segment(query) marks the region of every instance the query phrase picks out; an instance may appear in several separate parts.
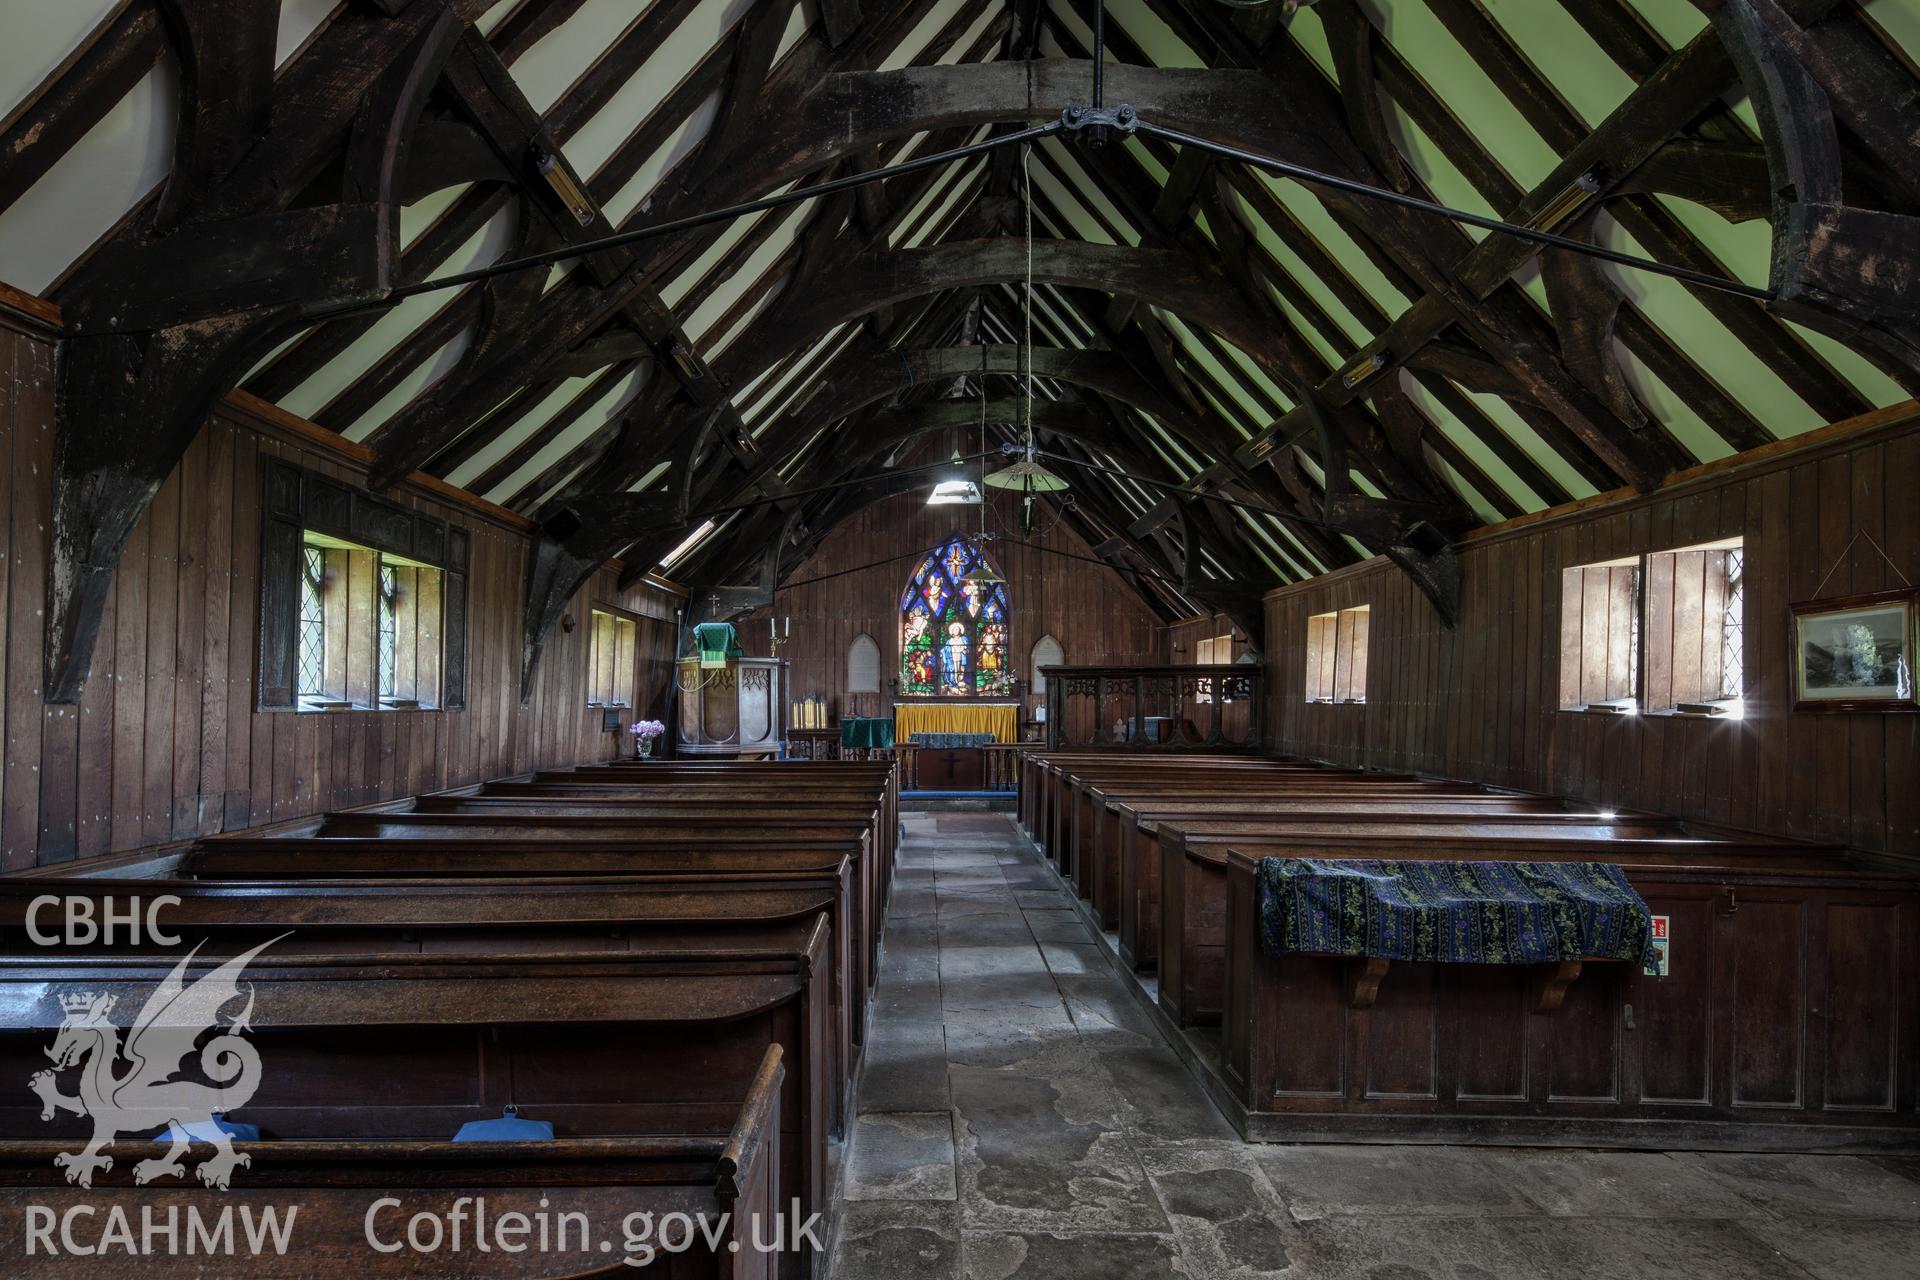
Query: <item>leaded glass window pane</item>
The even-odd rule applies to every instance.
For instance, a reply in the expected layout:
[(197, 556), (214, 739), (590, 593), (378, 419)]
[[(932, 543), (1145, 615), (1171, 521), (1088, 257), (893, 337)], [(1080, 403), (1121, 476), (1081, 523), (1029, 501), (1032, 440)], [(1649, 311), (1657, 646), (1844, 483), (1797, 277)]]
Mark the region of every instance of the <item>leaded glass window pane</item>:
[(325, 574), (325, 553), (320, 547), (304, 546), (303, 551), (303, 567), (301, 588), (298, 641), (298, 695), (304, 697), (324, 697), (326, 653), (324, 608), (322, 598)]
[(396, 569), (382, 561), (378, 575), (377, 611), (378, 625), (377, 692), (380, 698), (390, 698), (394, 695), (397, 631), (396, 611), (397, 583)]
[(1722, 626), (1721, 697), (1729, 699), (1742, 699), (1744, 692), (1744, 593), (1743, 586), (1744, 548), (1733, 548), (1726, 551), (1725, 566), (1726, 584)]

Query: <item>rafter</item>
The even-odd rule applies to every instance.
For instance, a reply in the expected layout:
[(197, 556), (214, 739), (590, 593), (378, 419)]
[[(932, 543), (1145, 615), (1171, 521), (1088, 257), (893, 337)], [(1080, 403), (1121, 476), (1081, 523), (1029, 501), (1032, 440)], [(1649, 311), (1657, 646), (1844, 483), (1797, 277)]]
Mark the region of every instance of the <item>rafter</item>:
[[(271, 346), (298, 330), (312, 301), (372, 296), (391, 283), (391, 239), (407, 137), (463, 20), (457, 9), (417, 4), (399, 19), (348, 11), (335, 19), (300, 64), (274, 84), (274, 102), (303, 103), (303, 109), (272, 112), (273, 128), (238, 162), (224, 154), (242, 134), (219, 122), (196, 135), (217, 157), (188, 160), (185, 171), (211, 177), (207, 189), (169, 198), (169, 232), (153, 218), (139, 220), (92, 260), (61, 298), (73, 333), (62, 350), (46, 648), (48, 701), (74, 702), (85, 682), (114, 567), (129, 534), (221, 395)], [(352, 158), (339, 203), (294, 210), (287, 207), (337, 154), (343, 137)]]

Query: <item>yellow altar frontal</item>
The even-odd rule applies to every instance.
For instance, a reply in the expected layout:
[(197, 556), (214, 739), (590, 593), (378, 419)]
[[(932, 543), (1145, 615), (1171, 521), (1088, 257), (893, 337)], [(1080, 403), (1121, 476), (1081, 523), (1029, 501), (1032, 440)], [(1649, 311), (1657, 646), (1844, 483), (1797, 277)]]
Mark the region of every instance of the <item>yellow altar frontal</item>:
[(1018, 717), (1019, 705), (1015, 703), (901, 703), (895, 707), (895, 741), (903, 745), (909, 743), (913, 733), (992, 733), (998, 743), (1015, 743), (1019, 741)]

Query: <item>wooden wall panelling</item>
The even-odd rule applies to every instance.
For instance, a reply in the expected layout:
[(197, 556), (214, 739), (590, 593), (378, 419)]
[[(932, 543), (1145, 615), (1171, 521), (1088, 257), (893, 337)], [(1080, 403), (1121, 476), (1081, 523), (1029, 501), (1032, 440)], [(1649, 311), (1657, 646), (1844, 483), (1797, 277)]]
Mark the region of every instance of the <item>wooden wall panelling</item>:
[[(37, 834), (37, 787), (32, 785), (33, 770), (38, 761), (38, 734), (23, 723), (29, 707), (38, 710), (38, 699), (29, 697), (33, 676), (23, 668), (22, 658), (9, 644), (0, 667), (0, 747), (4, 747), (4, 759), (0, 761), (0, 859), (12, 866), (19, 849), (33, 846), (38, 836), (23, 829), (30, 823)], [(0, 529), (9, 539), (8, 555), (0, 556), (0, 587), (8, 591), (0, 603), (0, 617), (9, 635), (17, 630), (11, 614), (13, 565), (15, 488), (22, 458), (32, 456), (32, 447), (18, 442), (25, 433), (21, 400), (32, 369), (21, 368), (22, 358), (31, 358), (31, 345), (10, 331), (0, 331), (0, 370), (6, 375), (0, 389), (0, 412), (4, 412), (5, 442), (0, 442), (0, 455), (7, 463), (4, 480), (0, 482)]]
[[(1920, 779), (1920, 734), (1895, 730), (1885, 735), (1884, 763), (1887, 786), (1887, 822), (1890, 842), (1900, 847), (1920, 847), (1920, 789), (1913, 780)], [(1920, 584), (1920, 520), (1911, 518), (1912, 490), (1903, 488), (1900, 493), (1888, 497), (1888, 512), (1909, 512), (1909, 518), (1889, 521), (1883, 546), (1891, 559), (1908, 578)], [(1920, 475), (1920, 434), (1889, 441), (1884, 456), (1889, 475), (1909, 478)]]
[[(1804, 453), (1774, 452), (1743, 467), (1471, 539), (1462, 547), (1463, 611), (1458, 629), (1447, 631), (1399, 572), (1378, 561), (1269, 593), (1266, 618), (1270, 747), (1349, 765), (1409, 770), (1558, 793), (1613, 808), (1645, 807), (1781, 835), (1844, 841), (1867, 851), (1920, 856), (1920, 798), (1913, 783), (1920, 754), (1920, 716), (1792, 715), (1787, 604), (1813, 595), (1823, 575), (1840, 562), (1822, 595), (1897, 586), (1900, 580), (1863, 541), (1846, 551), (1857, 530), (1872, 534), (1908, 578), (1920, 581), (1920, 509), (1885, 478), (1920, 473), (1920, 425), (1887, 421), (1849, 439), (1827, 436)], [(1745, 720), (1560, 712), (1562, 570), (1571, 567), (1737, 537), (1745, 539)], [(1372, 605), (1367, 706), (1313, 706), (1304, 704), (1306, 618), (1357, 604)]]
[[(43, 660), (36, 644), (11, 642), (16, 632), (29, 640), (39, 634), (45, 596), (44, 558), (50, 524), (50, 489), (34, 482), (49, 474), (52, 438), (52, 354), (49, 345), (6, 333), (14, 348), (8, 360), (11, 410), (10, 433), (14, 438), (9, 477), (11, 492), (6, 527), (12, 570), (8, 580), (5, 733), (5, 789), (0, 801), (0, 857), (9, 865), (24, 857), (29, 861), (41, 835), (41, 771), (46, 723), (50, 717), (42, 705)], [(55, 810), (63, 803), (56, 787)]]
[[(1230, 654), (1219, 661), (1236, 661), (1249, 649), (1250, 639), (1223, 615), (1215, 613), (1177, 621), (1167, 629), (1169, 662), (1180, 666), (1196, 662), (1201, 641), (1222, 636), (1231, 636)], [(1222, 708), (1222, 731), (1231, 741), (1245, 737), (1247, 730), (1247, 710), (1232, 705)], [(1208, 708), (1199, 707), (1192, 698), (1185, 698), (1178, 709), (1178, 715), (1204, 728)], [(1167, 714), (1163, 709), (1149, 708), (1147, 714)]]
[[(0, 769), (0, 870), (91, 856), (383, 800), (522, 770), (604, 758), (615, 748), (585, 705), (584, 651), (559, 646), (543, 660), (540, 690), (526, 708), (516, 701), (526, 533), (423, 490), (402, 502), (469, 536), (468, 710), (455, 712), (367, 711), (320, 714), (256, 711), (264, 462), (274, 458), (358, 486), (361, 468), (311, 434), (224, 408), (212, 418), (134, 531), (116, 576), (91, 679), (75, 707), (42, 706), (42, 620), (53, 449), (52, 346), (45, 338), (0, 327), (0, 724), (6, 754)], [(662, 653), (641, 658), (664, 663), (677, 597), (644, 585), (623, 593), (610, 569), (584, 589), (575, 611), (584, 617), (588, 598), (604, 599), (639, 617), (667, 620), (647, 633)]]

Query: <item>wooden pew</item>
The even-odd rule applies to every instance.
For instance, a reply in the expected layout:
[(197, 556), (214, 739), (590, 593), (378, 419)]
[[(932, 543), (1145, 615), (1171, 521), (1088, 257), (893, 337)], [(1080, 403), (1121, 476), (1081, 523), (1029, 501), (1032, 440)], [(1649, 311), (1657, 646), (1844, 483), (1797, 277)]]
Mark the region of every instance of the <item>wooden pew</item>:
[[(883, 883), (890, 883), (891, 867), (899, 824), (899, 771), (892, 763), (775, 761), (753, 762), (620, 760), (568, 770), (543, 771), (495, 781), (499, 784), (526, 784), (550, 781), (563, 786), (569, 778), (586, 786), (612, 784), (659, 793), (673, 789), (717, 791), (719, 799), (741, 802), (744, 789), (771, 789), (780, 795), (796, 798), (834, 794), (865, 800), (877, 798), (881, 809), (879, 850), (883, 859)], [(492, 783), (440, 793), (446, 795), (479, 795)]]
[(1224, 782), (1253, 773), (1302, 767), (1294, 762), (1254, 756), (1225, 758), (1133, 758), (1107, 753), (1099, 756), (1065, 756), (1041, 755), (1029, 759), (1029, 784), (1034, 795), (1032, 837), (1049, 857), (1060, 860), (1060, 844), (1068, 817), (1065, 791), (1068, 779), (1077, 774), (1098, 771), (1118, 776), (1144, 770), (1159, 772), (1176, 768), (1192, 776), (1219, 776)]
[(735, 819), (758, 815), (762, 823), (793, 810), (823, 811), (836, 801), (871, 813), (874, 850), (874, 911), (885, 910), (899, 834), (899, 791), (892, 766), (857, 766), (846, 771), (834, 766), (814, 766), (803, 771), (786, 770), (779, 763), (737, 767), (710, 763), (696, 771), (661, 771), (639, 764), (613, 764), (566, 770), (543, 771), (427, 796), (423, 800), (527, 800), (613, 800), (666, 804), (719, 804)]
[(1187, 778), (1214, 782), (1224, 790), (1262, 778), (1283, 778), (1294, 774), (1321, 772), (1316, 766), (1256, 757), (1244, 757), (1228, 762), (1136, 760), (1080, 761), (1042, 760), (1037, 771), (1039, 829), (1034, 838), (1046, 854), (1070, 877), (1075, 873), (1070, 834), (1074, 812), (1072, 782), (1077, 777), (1113, 779), (1164, 777), (1174, 768)]
[[(164, 926), (200, 945), (202, 955), (234, 955), (275, 937), (275, 954), (516, 953), (575, 954), (656, 950), (695, 928), (711, 937), (756, 936), (767, 926), (827, 916), (828, 987), (833, 1004), (829, 1019), (832, 1122), (838, 1133), (851, 1098), (854, 1021), (864, 1017), (865, 994), (855, 983), (852, 936), (845, 923), (850, 904), (849, 867), (844, 859), (832, 870), (620, 877), (427, 880), (263, 878), (240, 880), (91, 880), (54, 883), (0, 880), (0, 946), (30, 953), (29, 913), (35, 900), (48, 893), (91, 902), (88, 919), (105, 920), (112, 905), (170, 896)], [(139, 953), (139, 945), (66, 948), (63, 954)]]
[[(1115, 925), (1122, 962), (1139, 971), (1156, 969), (1159, 953), (1160, 851), (1158, 828), (1163, 820), (1179, 824), (1208, 819), (1227, 821), (1275, 819), (1285, 821), (1311, 816), (1370, 822), (1421, 816), (1448, 816), (1490, 813), (1547, 814), (1558, 813), (1558, 802), (1548, 798), (1496, 793), (1477, 794), (1435, 790), (1356, 795), (1339, 790), (1322, 797), (1283, 793), (1238, 792), (1230, 799), (1210, 803), (1179, 795), (1172, 799), (1128, 794), (1123, 800), (1106, 797), (1097, 809), (1093, 853), (1095, 910)], [(1099, 908), (1105, 886), (1114, 881), (1108, 916)]]
[[(734, 1131), (772, 1045), (788, 1070), (782, 1084), (775, 1204), (797, 1197), (805, 1212), (826, 1212), (826, 922), (823, 918), (716, 938), (684, 935), (655, 950), (610, 954), (539, 955), (515, 954), (261, 955), (243, 975), (252, 999), (249, 1039), (261, 1063), (258, 1089), (231, 1117), (260, 1125), (266, 1137), (336, 1141), (445, 1140), (465, 1121), (489, 1118), (511, 1101), (529, 1118), (551, 1120), (562, 1137), (726, 1136)], [(46, 1063), (46, 1048), (63, 1018), (62, 995), (111, 995), (123, 1010), (139, 1011), (177, 962), (176, 956), (15, 954), (0, 966), (0, 1066), (25, 1078)], [(87, 1130), (79, 1118), (41, 1126), (38, 1105), (25, 1090), (0, 1107), (6, 1130), (75, 1138)], [(783, 1275), (805, 1275), (807, 1258), (781, 1258)], [(198, 958), (187, 966), (196, 976), (211, 966)]]
[(666, 808), (625, 801), (589, 806), (564, 798), (523, 801), (520, 807), (496, 806), (481, 814), (338, 813), (326, 815), (301, 834), (329, 842), (350, 839), (446, 844), (463, 841), (499, 848), (502, 841), (562, 848), (564, 857), (613, 848), (640, 850), (657, 845), (692, 847), (719, 841), (744, 842), (745, 847), (788, 848), (799, 842), (834, 842), (843, 845), (854, 860), (853, 891), (861, 905), (856, 924), (864, 949), (860, 969), (870, 978), (877, 960), (879, 922), (884, 918), (887, 890), (886, 862), (875, 848), (873, 823), (854, 810), (801, 812), (774, 823), (750, 809)]
[[(1093, 875), (1089, 860), (1099, 804), (1095, 794), (1126, 794), (1136, 790), (1149, 791), (1166, 785), (1166, 772), (1134, 765), (1121, 770), (1088, 767), (1069, 771), (1059, 771), (1053, 785), (1058, 798), (1053, 836), (1056, 860), (1064, 876), (1087, 897)], [(1283, 763), (1256, 773), (1240, 769), (1224, 774), (1209, 770), (1188, 771), (1189, 785), (1209, 787), (1221, 796), (1271, 790), (1286, 792), (1306, 786), (1332, 785), (1343, 781), (1370, 786), (1386, 792), (1422, 785), (1403, 775), (1324, 769)]]
[[(753, 1226), (776, 1218), (781, 1096), (785, 1075), (779, 1045), (769, 1045), (724, 1133), (691, 1136), (558, 1138), (549, 1142), (455, 1142), (430, 1139), (294, 1139), (233, 1144), (250, 1162), (227, 1192), (195, 1195), (168, 1179), (139, 1184), (127, 1148), (141, 1139), (123, 1137), (114, 1167), (95, 1174), (91, 1190), (65, 1187), (53, 1163), (77, 1141), (0, 1140), (0, 1210), (25, 1225), (30, 1205), (61, 1213), (79, 1204), (96, 1207), (90, 1224), (96, 1233), (113, 1207), (122, 1207), (137, 1231), (145, 1217), (179, 1223), (174, 1249), (151, 1252), (120, 1272), (115, 1258), (74, 1260), (65, 1267), (71, 1274), (208, 1275), (210, 1260), (186, 1247), (188, 1215), (197, 1212), (208, 1236), (218, 1237), (221, 1214), (298, 1206), (284, 1250), (245, 1251), (244, 1217), (231, 1231), (243, 1252), (210, 1265), (266, 1280), (339, 1273), (368, 1277), (467, 1277), (481, 1264), (489, 1276), (536, 1277), (597, 1272), (610, 1256), (649, 1262), (692, 1280), (773, 1280), (780, 1258), (755, 1248)], [(641, 1234), (647, 1223), (675, 1213), (704, 1215), (714, 1231), (685, 1252), (647, 1254), (658, 1242)], [(404, 1247), (408, 1217), (424, 1209), (447, 1222), (461, 1210), (464, 1247), (455, 1250), (445, 1225), (444, 1247), (430, 1251)], [(12, 1274), (58, 1274), (65, 1259), (27, 1258), (25, 1231), (0, 1240), (0, 1263)], [(216, 1153), (211, 1143), (195, 1143), (183, 1159), (185, 1186), (198, 1188), (197, 1173)], [(479, 1200), (494, 1226), (491, 1251), (481, 1256), (472, 1244)], [(368, 1245), (369, 1211), (390, 1198), (398, 1203), (373, 1221), (382, 1249)], [(524, 1214), (534, 1231), (499, 1233), (505, 1214)], [(399, 1110), (392, 1117), (402, 1129), (427, 1130), (430, 1123)], [(611, 1255), (598, 1248), (604, 1238), (616, 1244)], [(57, 1230), (49, 1242), (64, 1253)]]
[(1425, 801), (1504, 812), (1539, 803), (1531, 798), (1508, 796), (1408, 779), (1396, 780), (1379, 775), (1334, 774), (1323, 776), (1302, 773), (1282, 779), (1241, 782), (1213, 795), (1211, 806), (1192, 791), (1168, 792), (1169, 783), (1154, 781), (1117, 781), (1100, 776), (1075, 784), (1074, 818), (1066, 838), (1075, 874), (1071, 880), (1080, 896), (1091, 901), (1104, 928), (1117, 925), (1121, 895), (1129, 890), (1124, 863), (1128, 847), (1128, 810), (1143, 803), (1159, 807), (1198, 804), (1200, 813), (1219, 809), (1222, 813), (1257, 819), (1275, 806), (1318, 805), (1330, 808), (1339, 804), (1355, 814), (1371, 813), (1370, 802)]
[(1337, 859), (1590, 860), (1671, 869), (1705, 866), (1743, 870), (1802, 870), (1831, 866), (1837, 851), (1751, 837), (1715, 837), (1665, 823), (1625, 823), (1559, 827), (1522, 822), (1432, 821), (1323, 825), (1268, 822), (1161, 824), (1159, 1002), (1176, 1026), (1217, 1024), (1223, 1007), (1227, 909), (1226, 868), (1230, 849), (1260, 855)]
[(860, 1014), (872, 989), (879, 922), (865, 887), (866, 846), (859, 837), (785, 834), (776, 842), (758, 833), (666, 833), (658, 841), (626, 838), (552, 840), (524, 830), (499, 828), (492, 832), (464, 831), (457, 836), (395, 840), (372, 837), (221, 837), (142, 868), (139, 874), (209, 880), (425, 879), (587, 877), (666, 877), (721, 873), (836, 873), (845, 864), (848, 883), (847, 934), (851, 951), (850, 986), (859, 994), (851, 1034), (863, 1040)]
[(1021, 753), (1019, 767), (1018, 812), (1021, 826), (1042, 850), (1046, 850), (1052, 818), (1049, 804), (1051, 779), (1062, 769), (1070, 770), (1077, 765), (1122, 764), (1134, 761), (1161, 763), (1194, 769), (1215, 766), (1230, 768), (1249, 766), (1260, 767), (1285, 761), (1245, 754), (1133, 756), (1123, 752), (1050, 752), (1031, 747)]
[(868, 830), (879, 866), (890, 865), (895, 853), (895, 830), (888, 824), (879, 797), (860, 793), (837, 793), (769, 788), (717, 787), (704, 794), (680, 796), (658, 794), (655, 789), (630, 786), (611, 780), (604, 782), (500, 782), (484, 784), (472, 794), (474, 799), (536, 800), (545, 802), (602, 801), (620, 804), (622, 813), (645, 817), (671, 817), (678, 811), (689, 820), (721, 816), (758, 821), (762, 825), (782, 826), (786, 813), (802, 818), (859, 820)]
[(716, 792), (723, 798), (749, 789), (774, 791), (789, 799), (832, 796), (878, 802), (897, 826), (897, 770), (891, 766), (818, 764), (801, 773), (794, 772), (792, 763), (768, 764), (742, 772), (704, 773), (680, 770), (664, 773), (646, 764), (627, 762), (539, 772), (480, 785), (483, 789), (517, 785), (573, 787), (609, 787), (653, 793), (683, 791), (689, 794)]
[[(1742, 869), (1669, 856), (1664, 865), (1626, 863), (1626, 875), (1654, 914), (1669, 921), (1669, 971), (1660, 978), (1627, 963), (1586, 964), (1551, 1011), (1538, 1011), (1545, 984), (1565, 977), (1534, 966), (1392, 964), (1358, 1008), (1354, 997), (1365, 960), (1262, 952), (1256, 918), (1256, 851), (1234, 848), (1227, 859), (1225, 1010), (1219, 1072), (1230, 1115), (1250, 1139), (1477, 1140), (1603, 1146), (1809, 1150), (1912, 1149), (1920, 1145), (1920, 1113), (1910, 1055), (1920, 996), (1904, 977), (1920, 959), (1920, 880), (1851, 867), (1837, 854), (1783, 853), (1770, 865)], [(1612, 849), (1590, 855), (1622, 862)]]
[[(880, 817), (895, 784), (892, 767), (798, 771), (757, 769), (745, 785), (735, 765), (666, 772), (623, 766), (526, 778), (282, 826), (270, 834), (218, 838), (193, 849), (122, 862), (115, 873), (202, 877), (179, 887), (159, 880), (135, 882), (147, 894), (175, 890), (216, 952), (298, 922), (301, 950), (460, 958), (543, 954), (557, 960), (593, 955), (701, 964), (730, 948), (762, 958), (790, 911), (819, 925), (810, 1008), (827, 1007), (790, 1050), (789, 1062), (806, 1060), (808, 1094), (835, 1106), (851, 1073), (851, 1030), (863, 1017), (887, 869), (875, 846), (892, 843), (896, 826)], [(809, 1141), (788, 1144), (800, 1171), (787, 1181), (815, 1197), (822, 1188), (811, 1153), (824, 1153), (824, 1133), (808, 1128)], [(21, 885), (30, 892), (82, 891), (103, 897), (125, 886), (92, 874), (62, 886), (43, 877)]]

